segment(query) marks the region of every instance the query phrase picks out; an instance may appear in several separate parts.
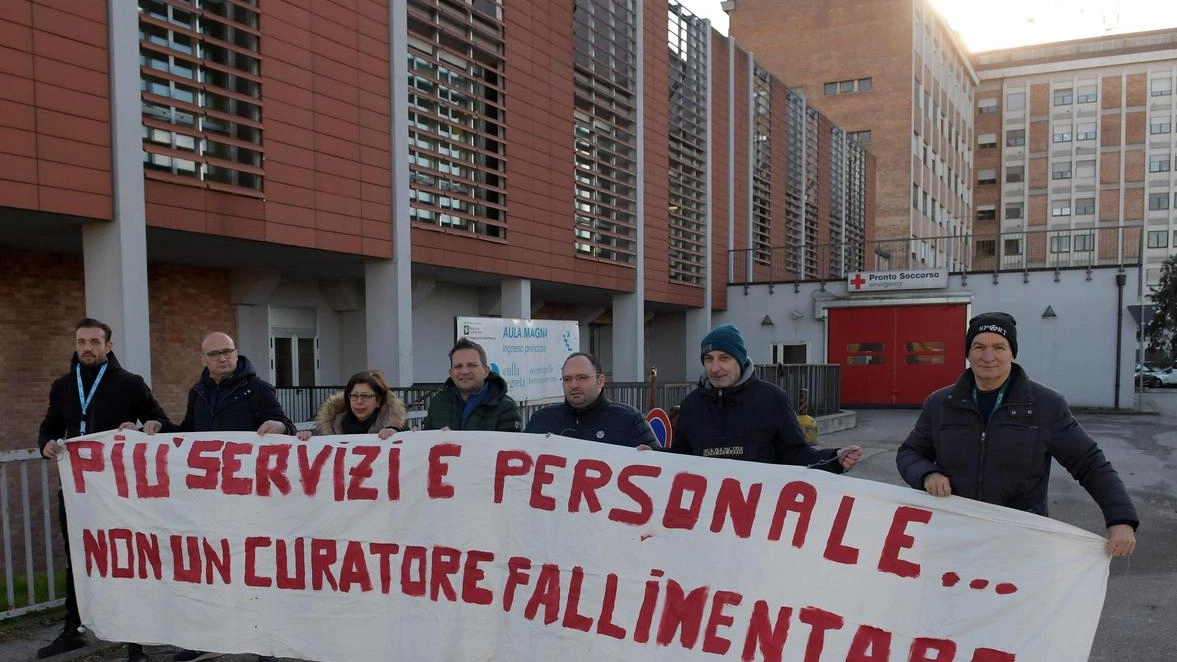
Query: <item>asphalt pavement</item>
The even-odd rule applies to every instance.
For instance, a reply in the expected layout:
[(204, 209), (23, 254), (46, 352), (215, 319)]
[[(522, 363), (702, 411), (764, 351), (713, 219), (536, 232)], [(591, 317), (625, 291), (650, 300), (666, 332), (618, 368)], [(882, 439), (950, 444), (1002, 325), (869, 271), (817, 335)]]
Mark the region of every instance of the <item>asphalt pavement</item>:
[[(1156, 389), (1143, 394), (1143, 413), (1119, 413), (1108, 411), (1078, 411), (1079, 420), (1097, 440), (1129, 488), (1141, 517), (1137, 551), (1128, 559), (1113, 559), (1106, 599), (1089, 662), (1172, 662), (1177, 659), (1177, 552), (1177, 423), (1177, 389)], [(819, 446), (838, 447), (853, 443), (864, 447), (864, 458), (852, 472), (855, 477), (901, 485), (894, 463), (895, 450), (912, 426), (919, 412), (911, 409), (858, 410), (856, 427), (820, 437)], [(0, 623), (0, 662), (22, 662), (35, 659), (36, 649), (49, 643), (60, 630), (60, 613), (27, 617), (16, 623)], [(1052, 517), (1103, 535), (1104, 529), (1100, 512), (1087, 493), (1056, 463), (1051, 483), (1050, 508)], [(126, 646), (96, 641), (89, 647), (53, 658), (49, 662), (120, 662), (126, 658)], [(170, 662), (177, 649), (169, 646), (149, 646), (145, 650), (151, 662)], [(256, 655), (229, 655), (219, 658), (224, 662), (255, 662)]]

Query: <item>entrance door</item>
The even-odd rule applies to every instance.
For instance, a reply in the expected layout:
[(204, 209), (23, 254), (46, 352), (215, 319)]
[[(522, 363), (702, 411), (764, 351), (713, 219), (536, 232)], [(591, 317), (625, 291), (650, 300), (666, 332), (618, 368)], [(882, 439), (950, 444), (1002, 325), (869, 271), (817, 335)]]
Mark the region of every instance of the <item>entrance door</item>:
[(956, 381), (965, 364), (964, 337), (967, 325), (965, 303), (829, 309), (829, 362), (841, 365), (841, 401), (847, 405), (920, 405), (931, 392)]

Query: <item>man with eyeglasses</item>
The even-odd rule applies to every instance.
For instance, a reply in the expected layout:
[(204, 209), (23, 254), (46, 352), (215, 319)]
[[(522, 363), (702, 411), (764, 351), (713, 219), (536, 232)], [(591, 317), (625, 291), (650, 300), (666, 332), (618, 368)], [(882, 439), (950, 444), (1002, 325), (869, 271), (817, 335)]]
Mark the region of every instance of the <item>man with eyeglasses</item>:
[(607, 378), (598, 359), (591, 354), (578, 352), (570, 355), (563, 364), (561, 381), (566, 402), (541, 409), (530, 418), (525, 433), (545, 433), (624, 446), (654, 448), (658, 445), (652, 429), (639, 412), (626, 404), (609, 401), (602, 392)]
[(490, 370), (485, 350), (481, 345), (464, 337), (458, 340), (450, 352), (451, 369), (442, 391), (432, 395), (422, 429), (477, 430), (518, 432), (522, 426), (517, 403), (507, 394), (508, 386), (504, 378)]
[[(201, 346), (201, 362), (204, 367), (200, 379), (189, 391), (185, 417), (179, 425), (163, 425), (160, 430), (167, 432), (256, 431), (259, 435), (272, 434), (296, 434), (296, 428), (285, 414), (278, 400), (273, 386), (256, 375), (255, 369), (247, 357), (238, 353), (232, 338), (223, 332), (212, 332), (205, 337)], [(175, 662), (198, 662), (219, 657), (221, 653), (191, 650), (182, 650), (174, 655)], [(259, 656), (259, 662), (272, 662), (275, 658), (268, 656)]]
[[(161, 423), (171, 423), (142, 377), (122, 368), (113, 352), (112, 329), (107, 324), (92, 318), (84, 318), (75, 326), (75, 349), (69, 371), (53, 383), (50, 391), (48, 408), (39, 430), (38, 441), (43, 457), (57, 461), (64, 451), (62, 439), (119, 428), (133, 427), (136, 421), (143, 421), (145, 430), (150, 432), (158, 429)], [(64, 500), (59, 490), (59, 522), (66, 552), (65, 628), (49, 645), (37, 650), (37, 658), (46, 658), (84, 647), (87, 641), (80, 629), (82, 624), (74, 584), (68, 539), (67, 515)], [(146, 662), (146, 657), (140, 644), (128, 643), (128, 662)]]
[(255, 431), (260, 435), (272, 433), (294, 435), (297, 429), (286, 415), (277, 399), (274, 387), (256, 375), (255, 369), (247, 357), (239, 354), (231, 337), (221, 332), (214, 332), (207, 335), (201, 345), (201, 361), (204, 369), (199, 380), (189, 392), (185, 417), (179, 425), (162, 426), (162, 432)]

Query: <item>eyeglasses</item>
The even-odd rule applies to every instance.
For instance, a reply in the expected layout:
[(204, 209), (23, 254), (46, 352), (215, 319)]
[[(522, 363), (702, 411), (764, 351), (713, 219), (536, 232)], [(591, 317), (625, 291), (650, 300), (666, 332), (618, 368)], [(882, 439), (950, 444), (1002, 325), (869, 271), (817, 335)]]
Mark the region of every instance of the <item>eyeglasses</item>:
[(348, 394), (348, 397), (351, 401), (368, 402), (378, 397), (372, 393), (353, 393)]
[(226, 358), (231, 356), (237, 351), (234, 347), (221, 350), (215, 350), (202, 353), (206, 358), (213, 359), (222, 358), (222, 357)]
[(595, 374), (590, 374), (568, 375), (562, 376), (561, 381), (565, 384), (577, 383), (584, 384), (594, 380), (601, 373), (593, 373)]

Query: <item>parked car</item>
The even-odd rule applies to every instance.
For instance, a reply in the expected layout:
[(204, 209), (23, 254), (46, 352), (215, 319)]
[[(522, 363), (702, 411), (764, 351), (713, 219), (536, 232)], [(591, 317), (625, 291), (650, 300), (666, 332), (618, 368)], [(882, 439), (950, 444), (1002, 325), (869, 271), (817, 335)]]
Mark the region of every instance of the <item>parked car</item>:
[(1148, 388), (1157, 388), (1162, 386), (1162, 381), (1155, 370), (1148, 366), (1144, 366), (1137, 364), (1134, 382)]
[(1171, 367), (1154, 373), (1160, 382), (1160, 386), (1167, 387), (1177, 387), (1177, 370)]

